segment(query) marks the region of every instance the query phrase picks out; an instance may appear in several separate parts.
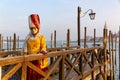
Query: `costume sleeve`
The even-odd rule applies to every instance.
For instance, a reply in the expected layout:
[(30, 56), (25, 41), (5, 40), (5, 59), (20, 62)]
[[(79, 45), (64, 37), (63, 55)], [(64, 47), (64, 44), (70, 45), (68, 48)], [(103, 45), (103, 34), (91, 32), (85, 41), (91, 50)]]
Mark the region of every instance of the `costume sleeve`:
[(23, 52), (27, 53), (27, 43), (26, 43), (29, 36), (28, 34), (23, 44), (22, 51)]
[(41, 51), (44, 50), (46, 51), (46, 40), (45, 36), (42, 35), (41, 40)]
[(27, 45), (25, 40), (22, 48), (22, 52), (27, 52)]

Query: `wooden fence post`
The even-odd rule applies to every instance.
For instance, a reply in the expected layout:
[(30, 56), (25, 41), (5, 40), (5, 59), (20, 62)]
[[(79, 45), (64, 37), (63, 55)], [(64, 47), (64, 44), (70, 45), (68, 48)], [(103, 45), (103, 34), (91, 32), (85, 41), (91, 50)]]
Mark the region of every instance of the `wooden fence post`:
[[(53, 37), (53, 33), (51, 33), (51, 37), (50, 46), (52, 48)], [(51, 64), (55, 61), (55, 57), (51, 57), (50, 60), (50, 64)]]
[[(94, 68), (95, 64), (95, 55), (94, 57), (95, 53), (95, 49), (92, 53), (92, 57), (91, 60), (93, 67), (91, 68)], [(93, 79), (91, 80), (95, 80), (95, 76), (94, 71), (93, 69), (91, 76), (93, 76), (91, 78)]]
[(0, 66), (0, 80), (2, 79), (2, 66)]
[(59, 66), (60, 64), (59, 69), (59, 80), (64, 80), (64, 67), (65, 59), (65, 55), (62, 55), (62, 61), (61, 59)]
[(107, 62), (106, 64), (107, 58), (106, 50), (107, 42), (107, 29), (106, 22), (103, 30), (103, 40), (104, 52), (104, 63), (105, 61), (104, 68), (104, 80), (107, 80)]
[[(26, 80), (27, 78), (27, 66), (25, 60), (22, 64), (22, 71), (21, 80)], [(26, 58), (24, 56), (23, 54), (23, 58)]]
[(80, 56), (79, 61), (79, 71), (81, 72), (82, 78), (79, 80), (83, 80), (83, 57), (82, 53), (77, 53), (82, 55)]

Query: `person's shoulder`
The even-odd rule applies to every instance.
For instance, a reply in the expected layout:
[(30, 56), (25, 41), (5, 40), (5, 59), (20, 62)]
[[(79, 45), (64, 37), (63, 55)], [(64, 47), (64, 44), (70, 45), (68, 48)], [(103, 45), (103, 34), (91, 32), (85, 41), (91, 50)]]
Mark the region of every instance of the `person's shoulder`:
[(40, 37), (46, 37), (44, 35), (40, 33), (39, 36)]
[(25, 39), (26, 40), (30, 37), (30, 33), (29, 35), (28, 33)]

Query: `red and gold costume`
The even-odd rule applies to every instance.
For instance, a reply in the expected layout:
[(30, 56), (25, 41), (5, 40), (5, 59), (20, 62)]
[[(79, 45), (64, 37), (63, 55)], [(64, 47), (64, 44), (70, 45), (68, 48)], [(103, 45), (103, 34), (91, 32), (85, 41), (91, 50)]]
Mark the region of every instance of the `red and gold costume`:
[[(30, 32), (27, 36), (23, 47), (23, 52), (25, 52), (29, 55), (30, 54), (36, 54), (41, 53), (46, 54), (46, 40), (44, 36), (45, 35), (40, 34), (39, 31), (40, 20), (38, 15), (37, 14), (33, 14), (29, 16), (29, 24)], [(32, 61), (32, 65), (33, 64), (43, 71), (45, 72), (46, 70), (46, 63), (48, 66), (49, 62), (47, 58), (44, 59), (42, 59), (38, 61), (39, 60)], [(27, 80), (40, 80), (41, 76), (40, 74), (39, 76), (39, 74), (28, 67), (27, 72)]]

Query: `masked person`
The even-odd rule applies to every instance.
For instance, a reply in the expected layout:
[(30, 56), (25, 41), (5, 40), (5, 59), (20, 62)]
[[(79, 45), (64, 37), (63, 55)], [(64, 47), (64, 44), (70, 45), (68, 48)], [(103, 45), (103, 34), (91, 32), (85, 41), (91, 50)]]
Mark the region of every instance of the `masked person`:
[[(40, 33), (40, 18), (38, 14), (31, 14), (28, 19), (30, 32), (27, 36), (25, 40), (25, 42), (23, 46), (23, 53), (26, 53), (27, 55), (32, 54), (38, 54), (40, 53), (44, 55), (47, 53), (46, 48), (46, 40), (45, 36)], [(46, 68), (49, 64), (48, 58), (44, 58), (46, 59), (34, 60), (36, 61), (31, 61), (32, 63), (33, 64), (43, 71), (44, 73), (46, 70)], [(39, 74), (28, 67), (27, 70), (27, 80), (40, 80), (41, 76)]]

